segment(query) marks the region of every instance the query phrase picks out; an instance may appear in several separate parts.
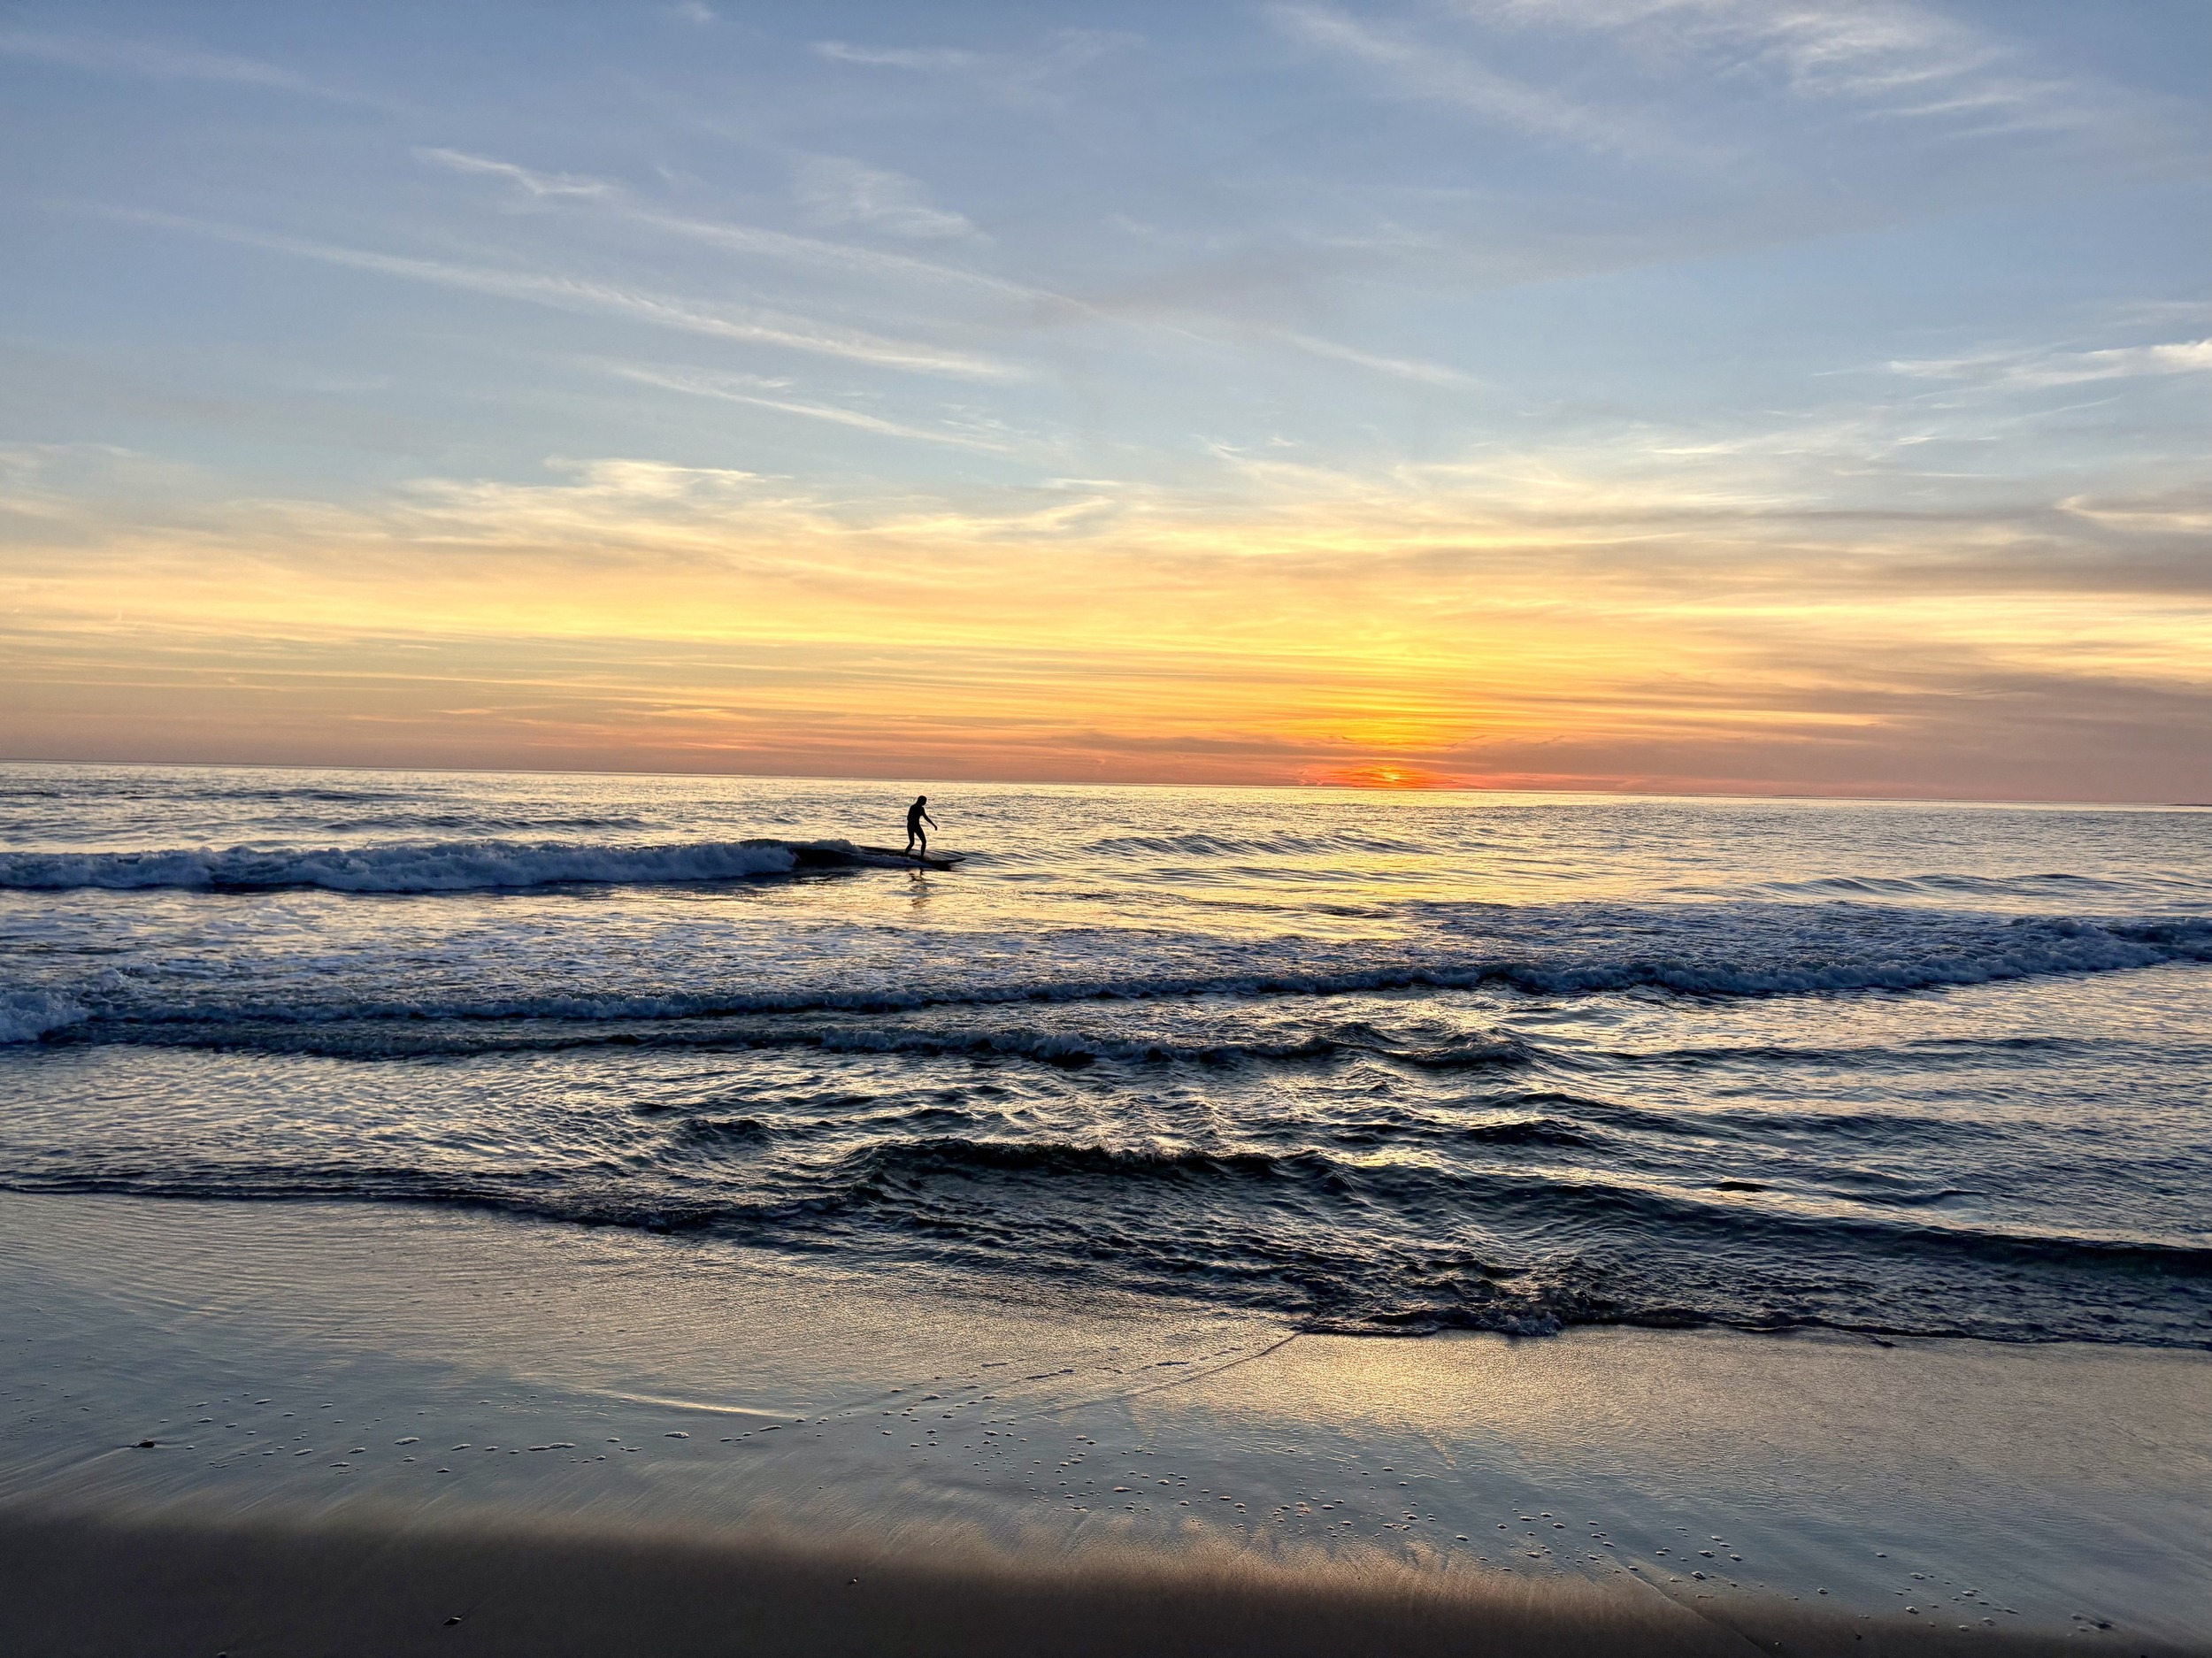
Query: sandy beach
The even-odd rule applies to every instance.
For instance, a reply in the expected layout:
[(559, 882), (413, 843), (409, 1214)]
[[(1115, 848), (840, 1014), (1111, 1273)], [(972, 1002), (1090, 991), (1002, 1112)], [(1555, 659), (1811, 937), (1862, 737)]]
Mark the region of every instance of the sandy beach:
[(26, 1650), (56, 1653), (719, 1652), (1325, 1651), (1640, 1652), (2016, 1650), (2212, 1651), (2212, 1356), (2190, 1352), (1609, 1328), (1525, 1340), (1485, 1334), (1399, 1340), (1302, 1335), (1278, 1322), (1159, 1302), (988, 1299), (931, 1283), (653, 1237), (358, 1206), (162, 1202), (8, 1194), (0, 1202), (11, 1270), (0, 1309), (0, 1588)]

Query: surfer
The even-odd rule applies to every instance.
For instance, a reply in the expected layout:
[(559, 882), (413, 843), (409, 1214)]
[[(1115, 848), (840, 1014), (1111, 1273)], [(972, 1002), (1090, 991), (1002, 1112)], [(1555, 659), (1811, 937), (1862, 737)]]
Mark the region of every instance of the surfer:
[(905, 856), (927, 856), (927, 834), (922, 826), (926, 822), (932, 827), (937, 826), (926, 811), (926, 795), (918, 795), (907, 810), (907, 842)]

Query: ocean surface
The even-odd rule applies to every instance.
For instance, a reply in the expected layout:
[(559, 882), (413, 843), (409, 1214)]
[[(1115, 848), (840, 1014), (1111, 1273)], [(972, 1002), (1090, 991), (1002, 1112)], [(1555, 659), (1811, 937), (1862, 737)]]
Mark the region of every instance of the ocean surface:
[(1155, 1295), (1278, 1313), (1306, 1328), (1385, 1333), (1619, 1322), (2212, 1346), (2212, 811), (1288, 790), (945, 785), (929, 788), (951, 872), (884, 866), (853, 844), (900, 844), (909, 787), (841, 781), (21, 765), (0, 767), (0, 1190), (467, 1206), (542, 1223), (659, 1232), (671, 1249), (810, 1252), (1024, 1296)]

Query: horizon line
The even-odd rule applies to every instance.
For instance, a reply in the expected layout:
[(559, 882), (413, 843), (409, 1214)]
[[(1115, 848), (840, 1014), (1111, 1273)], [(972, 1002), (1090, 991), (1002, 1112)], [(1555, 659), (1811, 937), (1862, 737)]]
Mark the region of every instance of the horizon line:
[[(2085, 810), (2212, 810), (2212, 802), (1853, 794), (1506, 787), (1478, 784), (1369, 786), (1335, 782), (1286, 781), (1278, 782), (1106, 781), (1040, 779), (965, 777), (948, 779), (951, 784), (1001, 788), (1297, 790), (1394, 798), (1462, 794), (1586, 796), (1601, 799), (1793, 802), (1843, 804), (1916, 804)], [(272, 770), (393, 773), (426, 772), (458, 776), (626, 777), (809, 782), (872, 783), (903, 788), (909, 781), (872, 774), (757, 771), (662, 771), (646, 768), (480, 766), (248, 760), (138, 760), (0, 756), (0, 767), (50, 765), (126, 768)]]

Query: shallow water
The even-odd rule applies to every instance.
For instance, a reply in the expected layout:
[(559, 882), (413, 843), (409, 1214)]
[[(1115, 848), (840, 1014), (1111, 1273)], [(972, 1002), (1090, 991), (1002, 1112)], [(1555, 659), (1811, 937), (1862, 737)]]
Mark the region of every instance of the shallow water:
[(2212, 1054), (2212, 815), (2205, 811), (1161, 788), (952, 787), (931, 802), (959, 869), (932, 875), (810, 859), (809, 842), (896, 841), (907, 793), (882, 785), (777, 780), (15, 766), (0, 774), (0, 1187), (457, 1204), (912, 1267), (944, 1280), (1177, 1296), (1353, 1331), (1678, 1321), (2202, 1346), (2212, 1341), (2212, 1163), (2204, 1082)]

